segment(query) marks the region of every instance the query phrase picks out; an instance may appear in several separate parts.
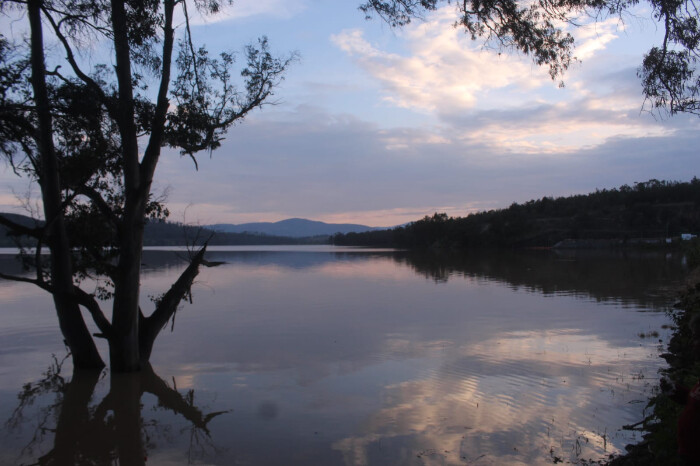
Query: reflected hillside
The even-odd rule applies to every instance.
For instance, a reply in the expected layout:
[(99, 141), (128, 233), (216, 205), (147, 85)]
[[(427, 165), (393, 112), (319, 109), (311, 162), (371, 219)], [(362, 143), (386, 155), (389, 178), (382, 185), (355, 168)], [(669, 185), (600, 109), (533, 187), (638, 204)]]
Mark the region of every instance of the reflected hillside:
[(522, 288), (547, 295), (558, 294), (586, 295), (598, 300), (619, 300), (647, 305), (662, 305), (668, 302), (669, 297), (682, 282), (685, 272), (681, 256), (652, 252), (577, 251), (510, 251), (504, 252), (490, 251), (486, 253), (451, 254), (417, 253), (395, 256), (396, 260), (407, 265), (426, 278), (441, 282), (464, 277), (475, 279), (491, 280), (506, 284), (514, 289)]
[[(667, 303), (671, 294), (682, 283), (685, 271), (681, 255), (660, 252), (596, 250), (586, 251), (565, 250), (558, 251), (519, 250), (458, 253), (416, 252), (392, 250), (369, 250), (345, 248), (315, 248), (294, 247), (282, 249), (256, 250), (252, 247), (241, 250), (214, 250), (207, 253), (207, 260), (224, 262), (229, 266), (272, 267), (293, 270), (315, 269), (334, 263), (346, 263), (376, 261), (389, 261), (409, 268), (419, 275), (436, 282), (442, 282), (463, 278), (488, 280), (503, 283), (514, 289), (522, 288), (547, 295), (556, 294), (568, 294), (586, 296), (603, 301), (612, 300), (656, 306)], [(146, 250), (142, 260), (144, 274), (151, 274), (184, 267), (189, 253), (185, 250)], [(0, 254), (0, 269), (11, 274), (21, 274), (21, 264), (10, 254)]]
[[(230, 265), (264, 267), (270, 266), (300, 270), (322, 267), (331, 263), (346, 263), (372, 261), (390, 261), (407, 267), (427, 279), (439, 282), (463, 278), (488, 280), (503, 283), (514, 289), (522, 288), (547, 295), (556, 294), (568, 294), (586, 296), (602, 301), (613, 300), (655, 306), (665, 305), (676, 288), (682, 283), (685, 272), (681, 255), (648, 251), (547, 251), (529, 250), (450, 253), (379, 250), (329, 250), (325, 251), (286, 250), (282, 251), (211, 251), (206, 257), (212, 261), (223, 261)], [(160, 251), (146, 251), (143, 261), (145, 272), (155, 272), (162, 268), (182, 267), (186, 252)]]
[[(273, 248), (266, 250), (252, 247), (241, 250), (217, 250), (211, 247), (207, 252), (206, 258), (210, 261), (220, 261), (234, 265), (246, 265), (259, 267), (272, 266), (298, 270), (323, 266), (333, 262), (358, 261), (366, 261), (375, 258), (386, 258), (395, 256), (397, 251), (387, 249), (379, 250), (352, 248), (336, 248), (330, 247), (308, 248), (302, 246), (279, 249)], [(144, 271), (154, 271), (162, 268), (181, 267), (188, 255), (187, 251), (159, 250), (144, 250), (143, 261)]]

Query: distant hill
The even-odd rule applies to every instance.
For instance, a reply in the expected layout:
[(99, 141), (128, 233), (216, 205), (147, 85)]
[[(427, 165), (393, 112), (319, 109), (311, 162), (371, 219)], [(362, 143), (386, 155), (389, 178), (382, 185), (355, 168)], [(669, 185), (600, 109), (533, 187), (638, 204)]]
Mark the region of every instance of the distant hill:
[(329, 236), (339, 233), (343, 234), (350, 233), (360, 233), (382, 229), (356, 224), (331, 224), (323, 222), (297, 218), (291, 218), (276, 222), (263, 222), (239, 224), (220, 224), (208, 225), (205, 227), (215, 231), (234, 233), (253, 233), (267, 235), (289, 237), (297, 238), (319, 236)]
[[(270, 245), (311, 244), (326, 243), (328, 235), (318, 238), (287, 237), (279, 235), (273, 235), (258, 233), (242, 233), (215, 231), (210, 228), (167, 222), (151, 222), (146, 225), (144, 236), (144, 246), (168, 246), (183, 245), (196, 239), (200, 245), (203, 241), (210, 238), (209, 245)], [(32, 218), (21, 215), (6, 213), (0, 213), (8, 219), (25, 226), (33, 227), (37, 224)], [(0, 224), (0, 247), (15, 247), (16, 243), (13, 238), (7, 235), (7, 228)], [(27, 245), (34, 244), (25, 239)]]
[[(216, 231), (209, 227), (201, 226), (184, 225), (179, 223), (163, 222), (151, 222), (146, 225), (144, 236), (144, 245), (149, 246), (184, 245), (185, 241), (190, 242), (196, 239), (197, 245), (210, 238), (209, 245), (280, 245), (307, 244), (315, 242), (310, 239), (295, 238), (278, 235), (266, 235), (258, 233), (243, 233)], [(327, 243), (327, 238), (323, 237), (323, 242)]]
[[(1, 213), (4, 217), (11, 221), (26, 227), (33, 228), (37, 226), (43, 222), (40, 221), (38, 222), (30, 217), (18, 214), (8, 213)], [(0, 247), (15, 247), (16, 245), (15, 239), (7, 235), (8, 231), (7, 227), (0, 225)]]

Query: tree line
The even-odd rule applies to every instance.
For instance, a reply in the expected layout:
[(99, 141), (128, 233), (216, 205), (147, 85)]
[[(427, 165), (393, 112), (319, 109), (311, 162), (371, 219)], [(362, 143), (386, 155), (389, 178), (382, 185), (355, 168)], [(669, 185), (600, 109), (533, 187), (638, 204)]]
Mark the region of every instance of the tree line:
[(480, 212), (461, 217), (450, 217), (444, 213), (437, 213), (406, 225), (387, 230), (333, 235), (332, 242), (337, 245), (393, 247), (410, 249), (453, 248), (465, 249), (485, 247), (551, 247), (566, 239), (614, 239), (629, 243), (639, 238), (665, 238), (700, 231), (700, 180), (695, 177), (688, 182), (650, 180), (610, 189), (597, 190), (593, 193), (563, 197), (545, 197), (520, 204), (515, 202), (507, 208)]

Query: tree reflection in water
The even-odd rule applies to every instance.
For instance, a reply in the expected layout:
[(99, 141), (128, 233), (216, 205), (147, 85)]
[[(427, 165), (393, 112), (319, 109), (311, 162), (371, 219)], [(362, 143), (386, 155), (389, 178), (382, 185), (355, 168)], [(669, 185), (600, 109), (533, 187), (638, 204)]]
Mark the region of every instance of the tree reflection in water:
[[(171, 428), (154, 419), (148, 421), (142, 417), (142, 397), (147, 393), (157, 397), (157, 410), (167, 410), (186, 419), (189, 424), (189, 444), (187, 454), (189, 462), (209, 449), (217, 450), (211, 441), (208, 425), (212, 419), (229, 411), (214, 411), (206, 414), (194, 404), (194, 390), (189, 390), (183, 394), (160, 378), (149, 364), (143, 367), (140, 373), (111, 375), (109, 393), (96, 405), (93, 400), (98, 382), (107, 376), (105, 371), (75, 371), (69, 380), (61, 374), (62, 366), (67, 357), (60, 361), (55, 358), (53, 362), (40, 380), (26, 384), (18, 395), (19, 403), (7, 423), (8, 429), (17, 431), (36, 423), (32, 434), (21, 455), (31, 458), (29, 465), (146, 465), (148, 461), (148, 450), (154, 447), (151, 439), (158, 434), (166, 434)], [(26, 416), (26, 411), (39, 402), (39, 397), (55, 395), (54, 401), (40, 408), (38, 417)], [(53, 447), (46, 453), (42, 453), (45, 442), (49, 442), (53, 433)]]

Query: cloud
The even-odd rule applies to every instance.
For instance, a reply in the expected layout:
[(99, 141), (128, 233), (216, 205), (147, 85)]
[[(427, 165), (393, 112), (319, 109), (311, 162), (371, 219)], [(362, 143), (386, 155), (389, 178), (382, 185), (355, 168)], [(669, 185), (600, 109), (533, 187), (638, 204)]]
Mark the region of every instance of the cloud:
[(625, 28), (623, 23), (617, 18), (613, 17), (603, 21), (594, 21), (588, 24), (572, 28), (571, 32), (576, 42), (576, 46), (575, 55), (577, 59), (582, 60), (588, 59), (598, 52), (604, 50), (609, 43), (618, 38), (618, 32), (622, 32)]
[[(465, 215), (476, 210), (493, 209), (547, 195), (556, 196), (590, 192), (598, 188), (610, 188), (652, 178), (686, 180), (700, 172), (700, 163), (693, 149), (700, 144), (700, 135), (695, 120), (673, 119), (673, 133), (661, 122), (646, 135), (604, 137), (599, 144), (556, 152), (516, 150), (506, 151), (486, 138), (468, 137), (440, 127), (413, 127), (383, 128), (348, 115), (334, 115), (319, 109), (304, 107), (289, 112), (277, 111), (256, 116), (230, 132), (222, 147), (209, 159), (200, 160), (200, 173), (194, 173), (191, 161), (170, 152), (164, 155), (156, 177), (160, 189), (171, 185), (169, 204), (176, 220), (181, 220), (177, 211), (189, 205), (187, 220), (203, 223), (261, 221), (275, 221), (290, 217), (303, 217), (336, 222), (348, 221), (376, 226), (392, 226), (444, 211), (451, 215)], [(474, 135), (497, 130), (497, 122), (509, 122), (512, 131), (527, 132), (530, 124), (525, 116), (504, 112), (478, 114), (464, 133)], [(549, 107), (528, 116), (550, 123)], [(580, 117), (582, 121), (594, 121), (596, 112)], [(577, 123), (577, 115), (565, 117), (573, 128)]]
[[(646, 349), (629, 346), (618, 349), (593, 335), (574, 330), (556, 329), (542, 332), (504, 332), (492, 338), (454, 348), (442, 344), (442, 352), (450, 355), (446, 364), (429, 377), (410, 380), (385, 387), (384, 406), (372, 414), (363, 424), (363, 429), (355, 435), (336, 441), (333, 446), (340, 451), (348, 464), (368, 464), (371, 452), (383, 442), (390, 445), (399, 438), (403, 443), (416, 442), (415, 449), (423, 452), (427, 464), (456, 464), (471, 459), (482, 459), (484, 464), (500, 463), (517, 464), (548, 464), (552, 459), (543, 457), (542, 452), (578, 459), (572, 452), (581, 438), (587, 439), (577, 453), (586, 458), (603, 457), (620, 451), (622, 440), (609, 441), (602, 432), (595, 432), (586, 425), (586, 413), (597, 410), (601, 404), (601, 395), (616, 390), (629, 399), (644, 385), (642, 381), (633, 379), (625, 392), (623, 384), (612, 383), (609, 377), (599, 376), (612, 368), (627, 374), (646, 357)], [(394, 341), (393, 347), (418, 346), (411, 341), (405, 340), (403, 346)], [(617, 355), (623, 351), (629, 359), (621, 363)], [(519, 445), (517, 450), (505, 449), (500, 445)], [(566, 396), (561, 396), (562, 386), (566, 386)], [(542, 428), (542, 422), (548, 423), (546, 430)], [(454, 357), (461, 352), (463, 357)]]
[[(610, 137), (633, 137), (666, 136), (673, 133), (673, 129), (655, 124), (651, 118), (641, 118), (638, 114), (641, 101), (635, 69), (629, 57), (611, 65), (602, 54), (625, 27), (615, 18), (583, 25), (572, 29), (578, 45), (575, 54), (586, 61), (586, 67), (574, 66), (566, 76), (567, 89), (555, 90), (545, 68), (533, 66), (527, 57), (515, 54), (502, 55), (480, 46), (478, 41), (472, 41), (458, 28), (453, 27), (454, 11), (444, 7), (424, 21), (400, 31), (404, 53), (387, 52), (369, 42), (361, 30), (347, 30), (331, 37), (332, 42), (354, 59), (357, 64), (382, 86), (383, 101), (394, 106), (432, 115), (466, 140), (477, 141), (499, 151), (526, 153), (566, 153), (602, 144)], [(395, 143), (394, 148), (403, 149), (407, 144)]]
[[(202, 15), (192, 9), (192, 11), (188, 11), (191, 17), (191, 21), (192, 25), (204, 25), (227, 21), (237, 20), (260, 16), (264, 16), (284, 19), (288, 19), (296, 15), (307, 8), (307, 0), (236, 0), (233, 4), (223, 6), (217, 14), (213, 15)], [(180, 9), (177, 9), (175, 15), (175, 24), (184, 23), (184, 16)]]
[(464, 110), (473, 108), (486, 91), (514, 86), (521, 89), (530, 89), (546, 77), (546, 71), (534, 69), (523, 59), (503, 56), (484, 50), (479, 50), (475, 44), (459, 30), (452, 27), (451, 23), (454, 19), (443, 10), (428, 21), (408, 28), (402, 32), (409, 53), (404, 55), (382, 51), (366, 40), (362, 30), (346, 30), (331, 37), (331, 41), (339, 48), (354, 58), (362, 68), (381, 83), (384, 89), (384, 100), (399, 107), (431, 112), (443, 111), (443, 109)]
[[(534, 90), (541, 88), (552, 88), (546, 69), (533, 66), (527, 57), (515, 53), (502, 54), (471, 40), (461, 29), (453, 27), (454, 13), (452, 8), (447, 7), (439, 10), (425, 21), (406, 27), (399, 32), (407, 50), (404, 54), (387, 52), (370, 43), (360, 29), (346, 30), (330, 37), (336, 46), (349, 55), (368, 73), (382, 84), (384, 91), (384, 100), (398, 107), (441, 114), (448, 114), (467, 111), (476, 107), (491, 107), (505, 103), (509, 106), (517, 105), (528, 99)], [(618, 37), (616, 33), (623, 27), (613, 18), (608, 20), (577, 27), (572, 31), (577, 41), (576, 57), (587, 60), (606, 48), (609, 43)], [(507, 92), (508, 99), (499, 99), (494, 92)]]
[(647, 115), (623, 106), (629, 100), (623, 96), (618, 99), (619, 107), (614, 109), (616, 98), (613, 94), (608, 102), (601, 96), (589, 99), (583, 98), (566, 102), (540, 104), (536, 103), (514, 109), (496, 109), (462, 115), (448, 115), (443, 118), (457, 131), (461, 133), (464, 140), (478, 141), (497, 150), (513, 153), (544, 154), (564, 154), (603, 144), (611, 138), (632, 137), (670, 137), (679, 129), (679, 125), (656, 121)]

